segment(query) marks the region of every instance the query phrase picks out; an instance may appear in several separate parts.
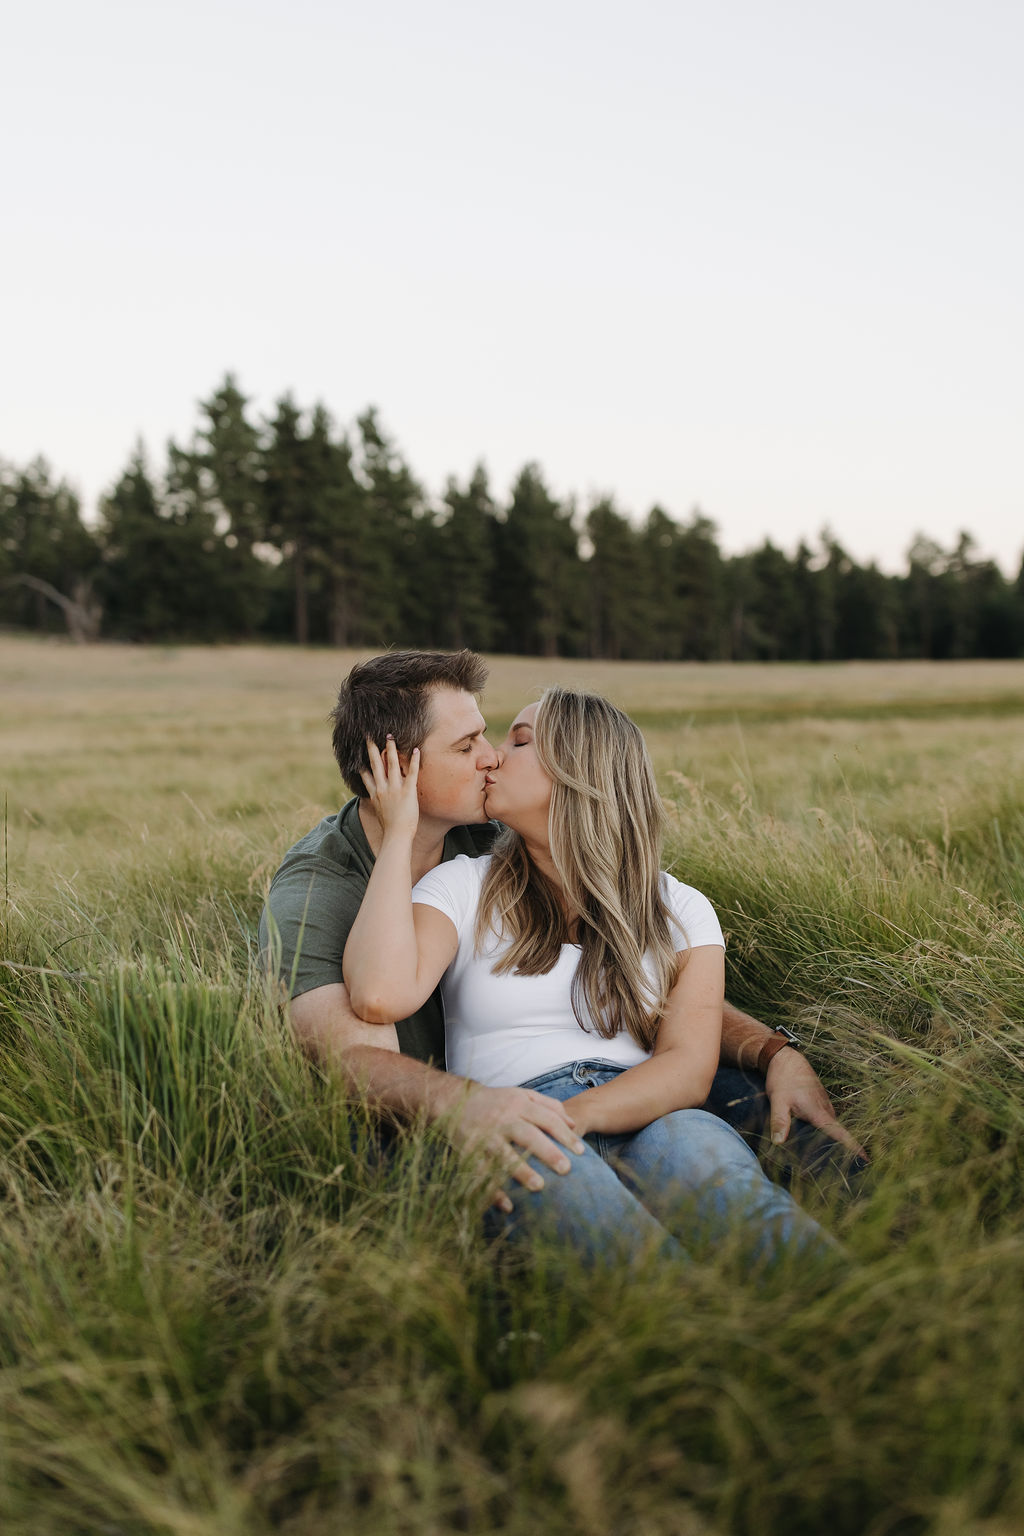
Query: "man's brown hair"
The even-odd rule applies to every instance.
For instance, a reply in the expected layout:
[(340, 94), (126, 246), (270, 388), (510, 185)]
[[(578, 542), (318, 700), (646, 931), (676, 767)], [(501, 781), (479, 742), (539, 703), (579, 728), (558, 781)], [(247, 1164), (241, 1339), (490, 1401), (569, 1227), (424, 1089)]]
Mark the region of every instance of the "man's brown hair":
[(389, 652), (355, 665), (342, 684), (335, 707), (331, 713), (333, 751), (346, 784), (357, 796), (367, 797), (359, 772), (370, 767), (365, 746), (368, 736), (383, 751), (387, 734), (393, 734), (399, 752), (407, 755), (422, 743), (432, 726), (430, 693), (439, 687), (480, 695), (488, 675), (484, 660), (468, 648), (456, 652), (406, 650)]

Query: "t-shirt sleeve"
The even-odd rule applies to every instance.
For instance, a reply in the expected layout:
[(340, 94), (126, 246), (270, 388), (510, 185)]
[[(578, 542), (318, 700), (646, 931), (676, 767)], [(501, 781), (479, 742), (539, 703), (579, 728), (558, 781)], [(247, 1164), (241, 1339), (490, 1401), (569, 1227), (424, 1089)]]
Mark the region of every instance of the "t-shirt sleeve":
[(710, 901), (699, 891), (682, 883), (665, 872), (662, 876), (663, 891), (673, 919), (673, 941), (677, 950), (708, 945), (726, 946), (718, 918)]
[(412, 903), (430, 906), (444, 913), (454, 925), (460, 937), (471, 929), (475, 922), (479, 893), (489, 859), (461, 855), (430, 871), (413, 887)]
[(260, 922), (260, 947), (266, 969), (278, 977), (292, 998), (319, 987), (343, 981), (342, 960), (345, 944), (365, 891), (365, 880), (323, 862), (311, 859), (294, 863), (278, 873), (271, 886)]

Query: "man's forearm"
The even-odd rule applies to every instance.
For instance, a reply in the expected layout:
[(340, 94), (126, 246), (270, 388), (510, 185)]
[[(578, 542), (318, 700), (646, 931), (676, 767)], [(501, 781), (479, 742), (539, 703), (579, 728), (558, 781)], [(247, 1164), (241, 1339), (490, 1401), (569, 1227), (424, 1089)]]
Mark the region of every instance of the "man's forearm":
[(721, 1061), (723, 1065), (738, 1067), (749, 1071), (756, 1070), (759, 1053), (766, 1042), (774, 1038), (774, 1033), (769, 1027), (726, 1001), (723, 1006)]
[(290, 1002), (289, 1017), (294, 1038), (304, 1053), (324, 1069), (340, 1076), (356, 1092), (364, 1095), (375, 1108), (410, 1118), (424, 1112), (431, 1121), (455, 1108), (467, 1092), (467, 1082), (400, 1052), (395, 1025), (368, 1024), (352, 1012), (344, 984), (331, 984), (303, 994)]
[(452, 1112), (467, 1096), (470, 1086), (466, 1079), (438, 1069), (416, 1058), (366, 1044), (355, 1044), (334, 1057), (332, 1064), (354, 1090), (364, 1097), (371, 1107), (408, 1120), (422, 1114), (432, 1122)]

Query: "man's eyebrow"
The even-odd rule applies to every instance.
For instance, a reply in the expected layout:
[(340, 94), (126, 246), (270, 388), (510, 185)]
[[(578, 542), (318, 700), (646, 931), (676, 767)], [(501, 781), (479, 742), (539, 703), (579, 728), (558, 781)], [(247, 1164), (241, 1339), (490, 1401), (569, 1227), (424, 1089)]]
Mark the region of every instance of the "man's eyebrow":
[(462, 736), (451, 743), (451, 746), (458, 747), (464, 743), (475, 739), (486, 732), (486, 723), (482, 723), (477, 729), (463, 734)]

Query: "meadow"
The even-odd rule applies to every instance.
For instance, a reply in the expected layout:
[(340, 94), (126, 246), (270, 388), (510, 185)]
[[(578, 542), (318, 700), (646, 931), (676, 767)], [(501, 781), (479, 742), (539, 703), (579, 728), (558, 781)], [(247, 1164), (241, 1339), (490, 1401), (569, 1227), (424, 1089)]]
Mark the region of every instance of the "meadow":
[(432, 1536), (447, 1532), (653, 1536), (1010, 1536), (1024, 1529), (1024, 1147), (1024, 663), (660, 666), (495, 658), (484, 710), (495, 733), (549, 680), (587, 683), (626, 706), (646, 730), (669, 810), (668, 864), (713, 899), (729, 936), (729, 996), (742, 1007), (798, 1029), (850, 1127), (870, 1146), (872, 1167), (857, 1200), (803, 1192), (848, 1256), (828, 1280), (799, 1266), (754, 1280), (728, 1250), (688, 1267), (586, 1275), (559, 1252), (495, 1253), (483, 1242), (472, 1181), (424, 1127), (411, 1127), (391, 1162), (373, 1156), (374, 1122), (344, 1088), (299, 1059), (261, 979), (252, 941), (264, 890), (286, 847), (342, 798), (325, 719), (351, 654), (266, 648), (79, 647), (0, 636), (0, 1190), (0, 1530), (35, 1536), (258, 1536), (265, 1532)]

